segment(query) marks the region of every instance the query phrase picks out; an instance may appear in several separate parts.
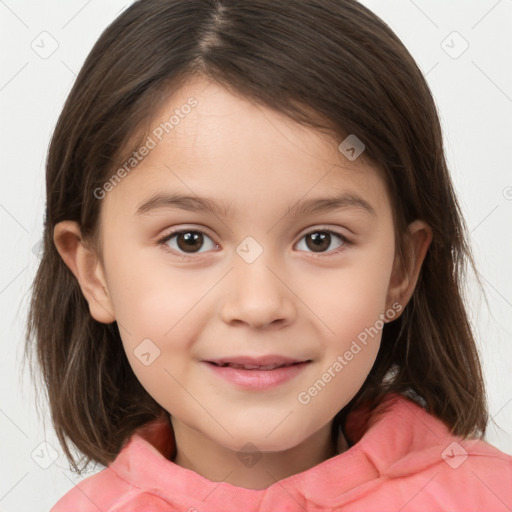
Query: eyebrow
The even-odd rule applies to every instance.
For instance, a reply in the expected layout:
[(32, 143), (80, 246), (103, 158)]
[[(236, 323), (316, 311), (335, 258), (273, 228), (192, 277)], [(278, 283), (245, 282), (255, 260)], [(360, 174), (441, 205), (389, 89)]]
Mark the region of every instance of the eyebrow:
[(305, 201), (298, 201), (291, 206), (288, 211), (290, 215), (308, 215), (328, 212), (340, 209), (352, 209), (367, 213), (375, 216), (377, 215), (375, 209), (364, 199), (355, 194), (346, 192), (334, 197), (326, 198), (313, 199)]
[[(205, 197), (178, 194), (156, 193), (147, 200), (141, 203), (134, 215), (141, 216), (148, 214), (157, 209), (175, 208), (190, 211), (204, 211), (209, 212), (217, 216), (227, 217), (236, 215), (237, 212), (231, 208), (232, 204), (220, 203)], [(309, 215), (328, 212), (340, 209), (352, 209), (361, 211), (376, 216), (376, 211), (366, 200), (352, 193), (344, 193), (334, 197), (313, 199), (305, 201), (298, 201), (292, 204), (287, 212), (292, 215)]]
[(138, 208), (135, 215), (145, 215), (156, 209), (175, 208), (191, 211), (207, 211), (215, 215), (227, 217), (234, 213), (230, 205), (223, 203), (219, 203), (211, 199), (203, 197), (178, 194), (157, 193), (142, 203)]

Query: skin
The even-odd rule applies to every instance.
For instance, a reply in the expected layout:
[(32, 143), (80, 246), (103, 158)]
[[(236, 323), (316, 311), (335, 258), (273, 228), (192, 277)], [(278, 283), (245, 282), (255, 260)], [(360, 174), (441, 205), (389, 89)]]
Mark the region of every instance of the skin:
[[(371, 327), (396, 302), (404, 308), (411, 296), (432, 235), (430, 227), (419, 219), (409, 224), (408, 243), (413, 255), (413, 265), (403, 269), (396, 254), (391, 204), (382, 179), (361, 157), (351, 163), (338, 149), (339, 140), (302, 126), (280, 114), (236, 96), (217, 85), (195, 77), (168, 99), (151, 126), (156, 126), (193, 96), (199, 103), (101, 202), (100, 231), (101, 251), (96, 252), (81, 238), (79, 225), (68, 220), (55, 226), (54, 241), (63, 259), (76, 276), (94, 318), (103, 323), (118, 322), (125, 352), (136, 376), (151, 396), (170, 413), (178, 451), (174, 462), (209, 479), (251, 489), (263, 489), (281, 479), (308, 469), (334, 455), (330, 432), (333, 417), (360, 389), (374, 362), (380, 345), (380, 330), (307, 405), (299, 402), (297, 394), (308, 390), (366, 328)], [(233, 355), (259, 355), (278, 354), (312, 362), (294, 379), (267, 391), (243, 390), (217, 377), (201, 360)], [(210, 197), (233, 209), (229, 216), (167, 207), (136, 216), (137, 207), (154, 193), (163, 191)], [(289, 215), (288, 210), (296, 201), (328, 197), (347, 190), (363, 198), (374, 208), (376, 216), (352, 207), (305, 215)], [(180, 237), (158, 244), (172, 228), (204, 232), (205, 237), (191, 254)], [(250, 264), (236, 253), (237, 246), (250, 235), (264, 251)], [(149, 366), (143, 365), (134, 352), (144, 339), (150, 339), (161, 353)], [(334, 234), (316, 253), (310, 235), (328, 229), (337, 230), (352, 243), (346, 244)], [(260, 460), (249, 466), (236, 455), (250, 442)]]

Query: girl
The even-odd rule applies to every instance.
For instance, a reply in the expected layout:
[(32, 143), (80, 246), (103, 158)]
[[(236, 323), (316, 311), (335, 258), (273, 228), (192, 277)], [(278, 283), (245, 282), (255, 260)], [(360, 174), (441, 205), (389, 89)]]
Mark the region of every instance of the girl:
[(27, 340), (32, 339), (47, 390), (56, 433), (74, 470), (81, 471), (70, 451), (70, 442), (90, 461), (107, 467), (74, 486), (54, 507), (52, 511), (202, 511), (509, 510), (512, 506), (512, 458), (483, 441), (488, 418), (479, 359), (462, 294), (467, 264), (473, 264), (464, 223), (446, 166), (440, 125), (432, 95), (415, 62), (388, 25), (354, 0), (147, 0), (135, 2), (106, 29), (88, 56), (60, 116), (48, 154), (44, 254), (35, 280)]

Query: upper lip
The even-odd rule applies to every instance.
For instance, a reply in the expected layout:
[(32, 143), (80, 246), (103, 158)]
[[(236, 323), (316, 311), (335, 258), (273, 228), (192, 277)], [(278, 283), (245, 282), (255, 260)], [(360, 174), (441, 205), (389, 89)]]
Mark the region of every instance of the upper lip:
[(236, 356), (205, 360), (209, 362), (220, 364), (230, 363), (243, 365), (264, 366), (276, 365), (279, 366), (301, 362), (307, 361), (309, 360), (298, 359), (277, 355), (268, 355), (257, 357), (245, 356)]

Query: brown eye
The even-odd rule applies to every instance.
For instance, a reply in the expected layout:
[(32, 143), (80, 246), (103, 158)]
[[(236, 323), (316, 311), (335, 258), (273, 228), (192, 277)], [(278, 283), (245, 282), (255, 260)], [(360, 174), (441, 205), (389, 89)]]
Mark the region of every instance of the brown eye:
[[(319, 253), (330, 252), (335, 252), (338, 248), (349, 244), (349, 241), (343, 236), (337, 232), (326, 230), (318, 230), (309, 233), (304, 236), (299, 243), (299, 247), (302, 243), (302, 249), (304, 249), (304, 245), (309, 252)], [(337, 238), (339, 242), (335, 242)], [(332, 246), (334, 241), (334, 247)], [(305, 243), (301, 242), (304, 240)]]
[(206, 244), (207, 250), (209, 250), (218, 247), (209, 236), (200, 231), (190, 230), (183, 230), (174, 232), (166, 236), (160, 243), (164, 244), (180, 255), (185, 254), (194, 254), (207, 251), (200, 251)]
[(315, 252), (322, 252), (328, 249), (331, 242), (331, 238), (330, 234), (323, 232), (311, 233), (313, 234), (306, 235), (306, 243), (307, 247)]
[(196, 232), (185, 232), (177, 234), (176, 241), (178, 248), (183, 251), (192, 253), (201, 248), (203, 244), (203, 234)]

